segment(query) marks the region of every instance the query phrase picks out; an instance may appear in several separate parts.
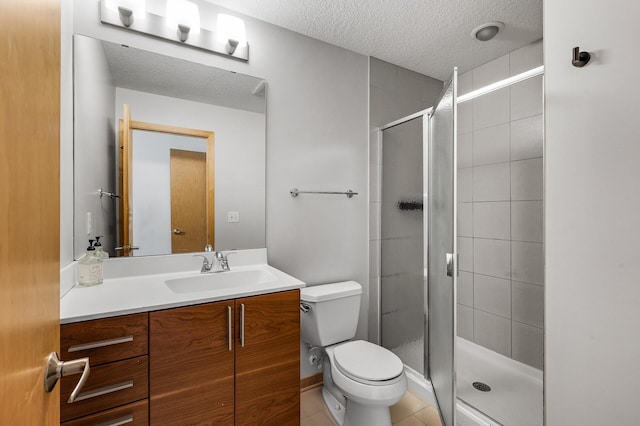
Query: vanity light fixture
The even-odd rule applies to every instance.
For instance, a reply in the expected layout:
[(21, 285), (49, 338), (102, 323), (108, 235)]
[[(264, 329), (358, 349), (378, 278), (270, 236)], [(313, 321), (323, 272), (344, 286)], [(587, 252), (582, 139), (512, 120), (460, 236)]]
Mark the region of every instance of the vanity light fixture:
[(226, 14), (218, 14), (217, 21), (217, 30), (218, 38), (224, 42), (226, 39), (225, 48), (226, 52), (230, 55), (234, 54), (238, 46), (246, 46), (247, 42), (244, 22), (242, 19)]
[(200, 25), (200, 18), (198, 6), (193, 2), (185, 0), (167, 0), (166, 11), (166, 24), (171, 29), (177, 29), (180, 41), (184, 42), (188, 39), (190, 34), (195, 35), (200, 34), (201, 30)]
[(105, 6), (110, 10), (117, 11), (121, 22), (126, 27), (130, 27), (134, 21), (134, 17), (140, 19), (144, 19), (146, 12), (146, 7), (145, 0), (105, 0)]
[(211, 31), (201, 27), (199, 10), (197, 2), (182, 0), (167, 0), (165, 16), (158, 15), (145, 10), (145, 0), (100, 0), (100, 19), (102, 23), (120, 28), (145, 34), (215, 53), (227, 57), (247, 62), (249, 58), (249, 47), (246, 39), (244, 23), (241, 19), (227, 15), (221, 19), (218, 14), (218, 31)]

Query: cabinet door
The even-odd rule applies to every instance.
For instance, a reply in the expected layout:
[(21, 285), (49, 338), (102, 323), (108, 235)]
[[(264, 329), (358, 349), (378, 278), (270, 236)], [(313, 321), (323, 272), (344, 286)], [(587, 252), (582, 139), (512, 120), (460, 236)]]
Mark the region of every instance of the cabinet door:
[(283, 292), (245, 298), (236, 300), (237, 335), (236, 350), (236, 425), (252, 424), (287, 425), (297, 425), (300, 421), (300, 351), (299, 290)]
[(233, 312), (233, 301), (199, 305), (161, 311), (151, 312), (149, 317), (150, 339), (150, 419), (152, 425), (197, 425), (201, 424), (234, 425), (234, 370), (233, 341), (230, 348), (230, 337), (234, 336), (230, 324)]

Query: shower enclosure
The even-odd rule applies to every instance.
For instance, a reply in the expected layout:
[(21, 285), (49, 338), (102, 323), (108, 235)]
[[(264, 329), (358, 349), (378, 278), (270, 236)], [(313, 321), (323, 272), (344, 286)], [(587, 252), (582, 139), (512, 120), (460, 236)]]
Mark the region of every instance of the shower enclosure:
[[(445, 424), (454, 424), (455, 408), (455, 392), (453, 388), (455, 321), (456, 251), (455, 228), (455, 175), (456, 95), (457, 73), (455, 69), (451, 80), (445, 84), (444, 90), (435, 107), (404, 120), (385, 126), (382, 144), (381, 233), (381, 343), (396, 353), (410, 367), (431, 378)], [(421, 143), (424, 139), (429, 140), (428, 144)]]
[[(542, 278), (543, 274), (542, 255), (542, 71), (541, 67), (458, 96), (455, 71), (435, 106), (380, 127), (381, 170), (377, 177), (380, 190), (380, 248), (379, 307), (380, 343), (398, 355), (408, 368), (429, 379), (445, 426), (456, 425), (456, 416), (476, 410), (482, 414), (475, 417), (506, 424), (542, 426)], [(529, 100), (539, 87), (540, 103)], [(507, 115), (495, 113), (504, 109), (506, 101)]]

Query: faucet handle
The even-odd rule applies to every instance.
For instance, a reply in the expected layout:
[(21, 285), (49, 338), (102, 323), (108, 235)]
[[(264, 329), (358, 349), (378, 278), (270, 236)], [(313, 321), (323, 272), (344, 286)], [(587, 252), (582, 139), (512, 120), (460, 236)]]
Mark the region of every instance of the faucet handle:
[[(203, 262), (201, 270), (201, 272), (209, 272), (213, 266), (213, 262), (210, 262), (208, 258), (206, 256), (198, 254), (194, 254), (193, 257), (201, 257), (203, 258)], [(217, 252), (215, 255), (217, 256)]]
[(205, 247), (205, 252), (213, 252), (213, 248), (211, 244), (207, 244)]
[(229, 271), (230, 269), (228, 262), (228, 256), (233, 254), (237, 254), (234, 252), (230, 252), (225, 255), (223, 252), (217, 252), (216, 254), (216, 258), (219, 262), (223, 271)]
[(231, 251), (227, 253), (226, 254), (222, 252), (216, 252), (216, 257), (218, 260), (222, 260), (227, 261), (228, 256), (237, 254), (237, 252), (233, 251)]

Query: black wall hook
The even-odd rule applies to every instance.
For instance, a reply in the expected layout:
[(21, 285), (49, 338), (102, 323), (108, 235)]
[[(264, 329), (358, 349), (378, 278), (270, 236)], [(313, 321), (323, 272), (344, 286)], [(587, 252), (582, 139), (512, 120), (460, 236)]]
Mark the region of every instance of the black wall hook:
[(579, 47), (575, 47), (573, 48), (573, 52), (572, 65), (575, 67), (583, 67), (590, 61), (591, 57), (590, 53), (585, 51), (581, 53)]

